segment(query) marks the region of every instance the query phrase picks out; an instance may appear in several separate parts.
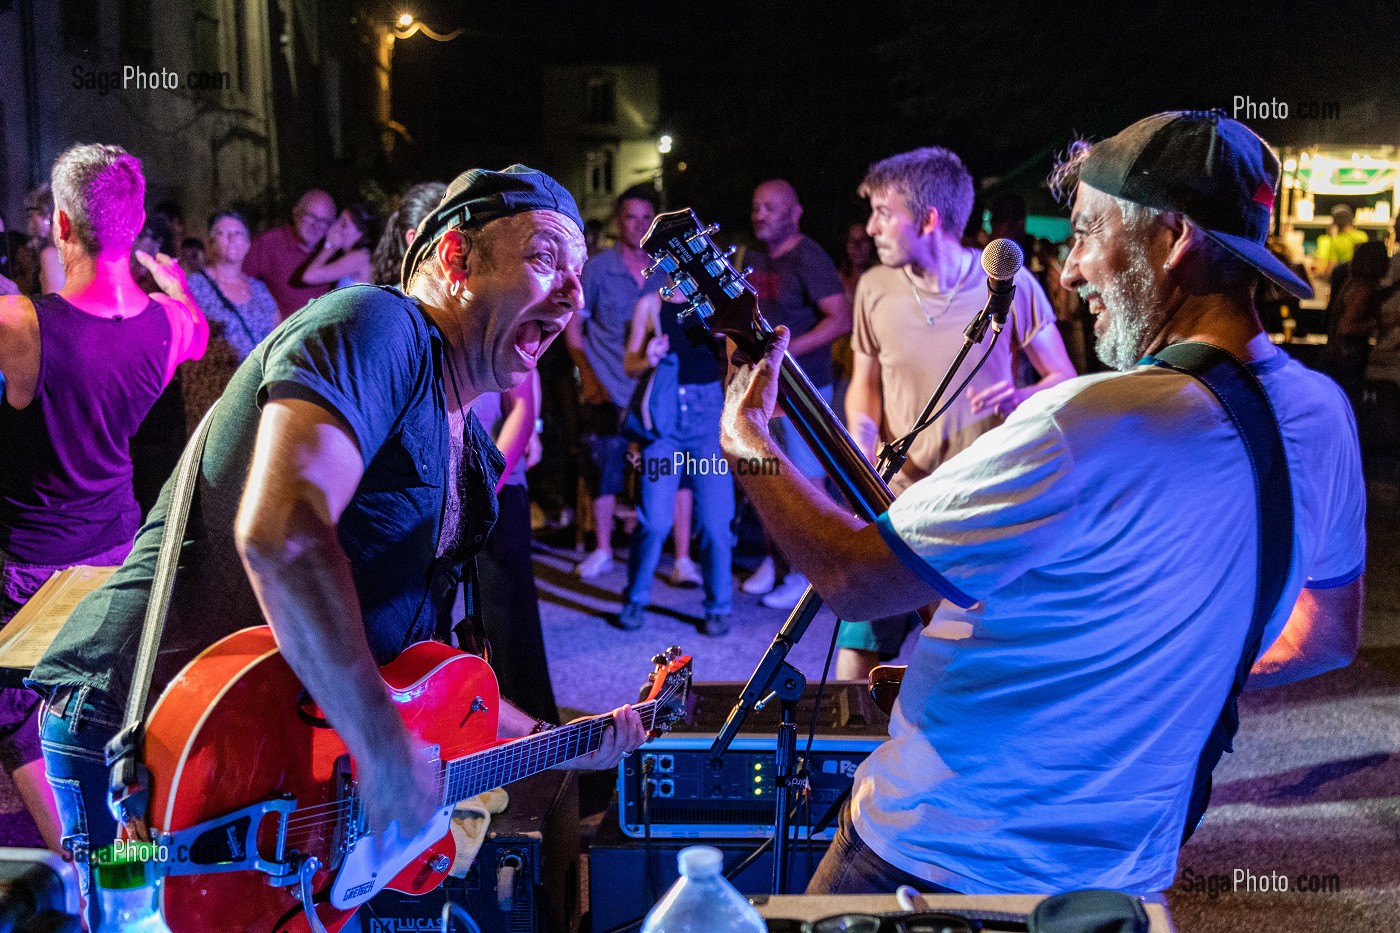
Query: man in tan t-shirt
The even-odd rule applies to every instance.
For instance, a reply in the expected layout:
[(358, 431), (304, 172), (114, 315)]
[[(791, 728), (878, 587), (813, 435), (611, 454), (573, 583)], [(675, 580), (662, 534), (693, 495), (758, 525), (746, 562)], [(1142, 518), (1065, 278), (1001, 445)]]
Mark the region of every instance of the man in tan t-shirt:
[[(964, 329), (988, 300), (987, 280), (978, 250), (962, 247), (959, 239), (971, 213), (974, 196), (973, 180), (956, 153), (934, 146), (895, 155), (872, 166), (858, 192), (872, 203), (867, 229), (874, 240), (881, 264), (866, 271), (859, 281), (854, 298), (853, 375), (846, 399), (846, 415), (852, 434), (868, 458), (874, 463), (883, 441), (895, 440), (911, 429), (962, 345)], [(1015, 276), (1016, 293), (1006, 326), (980, 370), (942, 416), (916, 439), (904, 468), (890, 483), (896, 495), (1001, 423), (1026, 397), (1076, 375), (1055, 324), (1054, 310), (1033, 275), (1023, 268)], [(844, 679), (863, 679), (877, 660), (894, 658), (915, 621), (912, 616), (842, 624), (837, 675)], [(1041, 377), (1039, 381), (1019, 388), (1013, 380), (1013, 350), (1023, 353)], [(986, 351), (986, 342), (973, 349), (951, 386), (956, 388)]]

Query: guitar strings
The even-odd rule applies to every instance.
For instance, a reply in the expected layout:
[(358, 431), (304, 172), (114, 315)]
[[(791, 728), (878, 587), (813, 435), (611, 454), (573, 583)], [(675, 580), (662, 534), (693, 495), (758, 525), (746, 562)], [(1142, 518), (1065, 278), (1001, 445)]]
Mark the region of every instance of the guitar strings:
[[(489, 779), (486, 789), (508, 783), (519, 778), (492, 783), (497, 777), (504, 778), (521, 764), (529, 765), (531, 758), (546, 757), (540, 754), (558, 752), (567, 742), (582, 739), (585, 747), (593, 741), (595, 731), (600, 735), (610, 721), (605, 717), (576, 724), (580, 729), (551, 731), (477, 753), (482, 759), (462, 770), (461, 765), (475, 755), (443, 763), (438, 772), (439, 787), (447, 798), (461, 792), (463, 800), (475, 795), (464, 793), (474, 783)], [(290, 843), (293, 839), (308, 840), (323, 828), (332, 826), (360, 804), (358, 795), (352, 794), (350, 798), (294, 809), (288, 816), (284, 841)], [(675, 697), (680, 688), (667, 684), (656, 700), (634, 707), (639, 713), (652, 719), (647, 731), (655, 730), (659, 711)], [(493, 756), (500, 757), (486, 766), (484, 760)], [(460, 770), (455, 777), (451, 773), (455, 766)]]

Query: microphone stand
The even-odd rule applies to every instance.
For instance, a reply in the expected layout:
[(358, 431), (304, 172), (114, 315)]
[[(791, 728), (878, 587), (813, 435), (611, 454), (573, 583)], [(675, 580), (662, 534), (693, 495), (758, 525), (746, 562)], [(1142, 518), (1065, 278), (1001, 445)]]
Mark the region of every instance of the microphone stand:
[[(775, 698), (779, 700), (782, 713), (775, 750), (776, 773), (773, 894), (787, 894), (790, 823), (789, 798), (794, 790), (806, 791), (808, 776), (797, 760), (796, 744), (797, 740), (796, 708), (805, 690), (806, 677), (784, 659), (802, 637), (822, 605), (821, 598), (810, 585), (767, 649), (710, 749), (712, 767), (716, 765), (732, 743), (751, 709), (760, 710)], [(909, 434), (883, 447), (877, 472), (885, 485), (902, 469), (915, 438), (932, 423), (930, 419), (973, 346), (981, 342), (990, 325), (999, 333), (1003, 322), (993, 320), (989, 303), (966, 327), (962, 346)], [(848, 499), (861, 517), (873, 522), (894, 498), (878, 503), (848, 493)], [(793, 421), (803, 439), (812, 445), (814, 439), (805, 418)]]

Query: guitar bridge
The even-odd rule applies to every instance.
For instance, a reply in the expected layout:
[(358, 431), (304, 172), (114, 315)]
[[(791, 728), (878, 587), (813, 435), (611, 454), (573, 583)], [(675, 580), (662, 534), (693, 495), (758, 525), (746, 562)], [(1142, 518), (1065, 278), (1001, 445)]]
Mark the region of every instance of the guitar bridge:
[[(294, 870), (286, 858), (285, 845), (288, 818), (296, 805), (293, 799), (275, 799), (261, 802), (178, 831), (153, 833), (161, 874), (174, 876), (250, 870), (259, 871), (278, 879), (291, 875), (287, 883), (295, 881)], [(275, 852), (265, 859), (258, 848), (257, 836), (266, 817), (274, 817), (277, 825)]]
[(335, 799), (338, 804), (347, 807), (346, 815), (336, 823), (331, 846), (331, 869), (338, 869), (346, 853), (351, 850), (368, 831), (364, 813), (357, 790), (357, 784), (352, 773), (350, 756), (346, 754), (338, 757), (335, 764)]

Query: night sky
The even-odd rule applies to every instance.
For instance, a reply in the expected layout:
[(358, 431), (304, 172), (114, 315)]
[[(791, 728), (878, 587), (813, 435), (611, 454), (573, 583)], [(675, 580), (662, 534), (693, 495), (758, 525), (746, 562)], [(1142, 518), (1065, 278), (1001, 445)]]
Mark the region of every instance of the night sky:
[(414, 168), (449, 175), (475, 158), (528, 152), (539, 142), (538, 71), (546, 63), (649, 62), (661, 69), (662, 127), (678, 141), (668, 164), (667, 191), (671, 205), (690, 204), (727, 223), (744, 222), (753, 184), (774, 175), (792, 179), (804, 199), (808, 232), (830, 241), (841, 221), (865, 216), (854, 190), (870, 161), (928, 143), (951, 146), (975, 174), (1024, 191), (1035, 188), (1053, 156), (1076, 133), (1104, 136), (1151, 112), (1176, 108), (1232, 107), (1236, 94), (1263, 101), (1339, 103), (1341, 120), (1248, 121), (1272, 143), (1400, 144), (1400, 71), (1394, 58), (1400, 6), (1293, 3), (1184, 4), (895, 2), (802, 4), (770, 2), (669, 4), (636, 0), (560, 3), (406, 1), (405, 6), (439, 29), (463, 27), (465, 36), (446, 46), (415, 39), (400, 45), (396, 60), (396, 114), (422, 144)]

